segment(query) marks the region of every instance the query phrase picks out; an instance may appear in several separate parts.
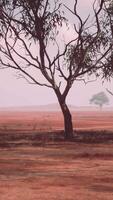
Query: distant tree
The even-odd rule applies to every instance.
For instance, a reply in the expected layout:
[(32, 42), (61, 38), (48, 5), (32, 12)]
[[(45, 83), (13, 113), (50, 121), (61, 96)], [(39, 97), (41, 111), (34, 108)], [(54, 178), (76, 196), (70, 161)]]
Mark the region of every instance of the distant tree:
[[(103, 32), (103, 27), (101, 21), (105, 8), (105, 0), (96, 0), (92, 5), (94, 16), (94, 18), (88, 17), (84, 20), (79, 13), (78, 5), (79, 1), (75, 0), (74, 3), (74, 9), (72, 10), (65, 5), (61, 4), (60, 0), (0, 0), (0, 60), (1, 68), (10, 68), (19, 72), (19, 76), (25, 78), (29, 83), (50, 88), (55, 92), (64, 117), (64, 132), (65, 138), (69, 139), (73, 137), (73, 130), (72, 117), (66, 102), (66, 98), (74, 82), (83, 80), (93, 74), (100, 75), (101, 69), (105, 69), (109, 60), (108, 58), (111, 56), (112, 42), (106, 40), (107, 30)], [(68, 25), (70, 20), (66, 18), (66, 10), (71, 13), (75, 19), (72, 26), (75, 33), (75, 38), (67, 43), (63, 44), (57, 40), (59, 34), (64, 24)], [(54, 49), (52, 54), (51, 49)]]
[(108, 98), (104, 92), (100, 92), (92, 96), (91, 100), (90, 98), (90, 103), (93, 104), (98, 105), (100, 108), (101, 110), (104, 104), (108, 104), (109, 103), (109, 99)]

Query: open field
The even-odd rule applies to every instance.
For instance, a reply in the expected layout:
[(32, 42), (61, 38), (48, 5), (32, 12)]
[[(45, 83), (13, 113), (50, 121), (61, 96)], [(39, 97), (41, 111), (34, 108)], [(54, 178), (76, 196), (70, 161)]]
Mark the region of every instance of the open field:
[[(1, 131), (10, 132), (16, 131), (21, 132), (28, 132), (46, 131), (61, 130), (63, 127), (63, 120), (61, 112), (8, 112), (0, 112), (0, 133)], [(87, 129), (92, 130), (90, 129), (97, 130), (113, 130), (113, 111), (101, 111), (103, 112), (97, 111), (93, 111), (85, 112), (87, 111), (81, 112), (83, 111), (77, 111), (79, 112), (74, 112), (72, 113), (73, 119), (74, 128), (79, 129)]]
[(113, 112), (106, 112), (79, 112), (73, 113), (74, 128), (76, 126), (78, 134), (72, 142), (68, 142), (63, 139), (62, 131), (58, 131), (63, 128), (63, 121), (60, 113), (37, 113), (39, 112), (23, 113), (13, 113), (1, 112), (0, 117), (0, 200), (113, 200)]

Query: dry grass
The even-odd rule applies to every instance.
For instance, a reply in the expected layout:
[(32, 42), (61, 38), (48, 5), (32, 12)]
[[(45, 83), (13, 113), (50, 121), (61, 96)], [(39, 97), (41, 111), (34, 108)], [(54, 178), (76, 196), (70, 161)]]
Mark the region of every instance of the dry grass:
[[(61, 112), (16, 112), (12, 112), (6, 113), (8, 112), (1, 112), (0, 115), (0, 132), (4, 131), (5, 132), (23, 132), (25, 133), (29, 131), (30, 133), (39, 131), (41, 132), (46, 131), (48, 132), (49, 131), (59, 130), (63, 129), (63, 118)], [(113, 111), (107, 111), (109, 112), (104, 111), (100, 112), (101, 111), (93, 111), (85, 112), (87, 111), (82, 112), (78, 111), (80, 112), (73, 112), (72, 114), (73, 118), (73, 122), (74, 128), (81, 130), (87, 129), (94, 130), (113, 130)]]
[[(1, 123), (0, 128), (0, 200), (113, 200), (113, 131), (113, 113), (106, 113), (104, 116), (103, 113), (88, 113), (78, 113), (78, 120), (76, 124), (78, 132), (78, 134), (72, 142), (68, 142), (63, 139), (63, 133), (59, 131), (53, 132), (52, 129), (61, 129), (63, 124), (60, 112), (57, 116), (54, 112), (47, 117), (48, 113), (44, 114), (35, 113), (30, 114), (26, 113), (23, 114), (19, 113), (12, 113), (12, 115), (5, 114), (1, 114), (0, 119)], [(45, 132), (42, 125), (45, 121), (47, 126), (45, 126), (49, 132)], [(74, 121), (77, 116), (77, 113), (73, 113)], [(99, 132), (97, 130), (99, 126)], [(102, 130), (106, 129), (106, 131)]]

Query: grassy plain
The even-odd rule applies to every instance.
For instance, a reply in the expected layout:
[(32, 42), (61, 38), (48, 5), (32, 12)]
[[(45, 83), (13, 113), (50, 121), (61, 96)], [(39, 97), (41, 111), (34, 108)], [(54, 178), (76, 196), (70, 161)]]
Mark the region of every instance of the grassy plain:
[(0, 115), (0, 200), (113, 200), (113, 112), (89, 112), (83, 111), (85, 112), (73, 112), (73, 123), (77, 131), (77, 135), (74, 141), (68, 142), (64, 140), (62, 131), (63, 125), (63, 120), (62, 115), (58, 112), (42, 112), (1, 112)]

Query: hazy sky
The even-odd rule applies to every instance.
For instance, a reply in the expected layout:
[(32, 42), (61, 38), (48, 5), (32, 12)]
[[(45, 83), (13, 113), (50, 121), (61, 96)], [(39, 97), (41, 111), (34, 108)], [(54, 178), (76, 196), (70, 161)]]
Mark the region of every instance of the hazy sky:
[[(16, 74), (16, 72), (10, 69), (7, 70), (0, 70), (0, 107), (14, 106), (31, 105), (36, 105), (53, 103), (57, 102), (57, 99), (52, 89), (49, 89), (45, 87), (41, 87), (36, 85), (31, 85), (26, 82), (26, 80), (22, 79), (17, 79)], [(91, 82), (86, 85), (82, 82), (76, 82), (73, 86), (68, 96), (67, 101), (70, 105), (71, 104), (79, 106), (83, 105), (87, 105), (89, 104), (89, 100), (92, 96), (92, 95), (102, 91), (106, 92), (108, 96), (110, 101), (110, 105), (112, 105), (113, 107), (113, 97), (109, 95), (106, 91), (106, 87), (107, 88), (113, 91), (113, 80), (110, 84), (106, 82), (102, 85), (101, 81), (97, 80), (99, 81)], [(81, 8), (85, 15), (87, 14), (90, 7), (90, 2), (92, 2), (92, 0), (88, 0), (82, 1), (80, 0), (81, 4)], [(72, 38), (71, 31), (67, 31), (65, 38)], [(69, 1), (65, 1), (68, 3), (67, 5), (69, 6)], [(70, 2), (74, 2), (72, 0)]]
[[(42, 87), (28, 84), (25, 80), (21, 79), (17, 79), (15, 74), (16, 73), (11, 70), (7, 72), (3, 70), (1, 71), (0, 72), (0, 107), (6, 106), (33, 105), (47, 104), (57, 102), (56, 96), (52, 90), (45, 87)], [(101, 84), (101, 81), (95, 81), (97, 82), (92, 82), (85, 85), (86, 84), (80, 82), (76, 82), (73, 86), (68, 96), (67, 101), (70, 104), (76, 105), (78, 106), (83, 105), (87, 105), (89, 104), (89, 100), (93, 94), (97, 93), (101, 91), (105, 91), (108, 96), (110, 100), (110, 103), (113, 107), (113, 97), (108, 94), (107, 93), (105, 88), (110, 88), (113, 92), (113, 82), (111, 83), (104, 83), (104, 85)]]

